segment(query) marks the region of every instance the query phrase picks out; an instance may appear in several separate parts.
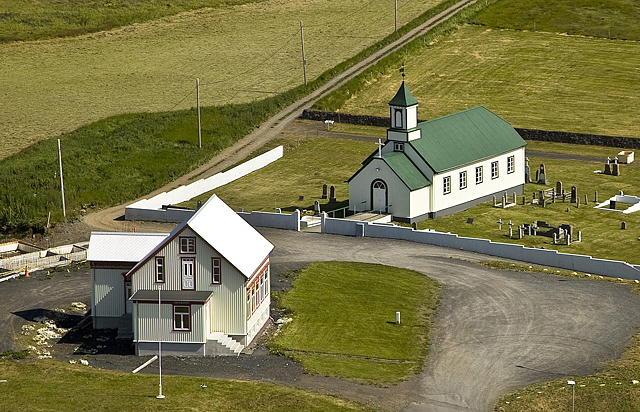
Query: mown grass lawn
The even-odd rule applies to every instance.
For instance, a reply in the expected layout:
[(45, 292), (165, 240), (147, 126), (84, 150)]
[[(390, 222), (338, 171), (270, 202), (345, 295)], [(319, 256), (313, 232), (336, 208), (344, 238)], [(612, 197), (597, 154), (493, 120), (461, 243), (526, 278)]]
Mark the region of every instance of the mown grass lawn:
[[(272, 144), (283, 144), (286, 150), (283, 158), (261, 169), (231, 183), (204, 194), (180, 205), (193, 208), (198, 200), (205, 201), (214, 193), (234, 209), (242, 208), (246, 211), (274, 211), (275, 206), (291, 212), (296, 209), (313, 210), (314, 201), (319, 201), (324, 209), (338, 208), (328, 204), (328, 199), (321, 199), (322, 185), (335, 186), (337, 199), (342, 207), (348, 205), (348, 185), (345, 181), (360, 168), (360, 163), (375, 150), (376, 144), (368, 142), (359, 142), (343, 139), (319, 138), (304, 136), (287, 135)], [(299, 200), (299, 196), (304, 196), (303, 201)]]
[[(71, 365), (49, 360), (32, 362), (26, 361), (9, 361), (0, 359), (0, 379), (8, 382), (0, 382), (0, 410), (8, 412), (35, 411), (190, 411), (277, 411), (371, 411), (375, 409), (334, 397), (317, 394), (283, 386), (254, 382), (246, 382), (197, 377), (163, 375), (163, 393), (167, 398), (160, 400), (155, 397), (158, 393), (158, 376), (101, 370), (85, 366)], [(200, 388), (205, 383), (207, 388)]]
[[(85, 124), (123, 113), (158, 112), (193, 108), (196, 104), (195, 81), (200, 78), (200, 104), (204, 106), (249, 102), (286, 91), (303, 83), (300, 42), (300, 19), (305, 25), (305, 52), (307, 76), (309, 81), (391, 34), (394, 28), (394, 5), (386, 0), (375, 0), (364, 3), (358, 0), (269, 0), (227, 7), (206, 8), (112, 31), (73, 38), (0, 44), (0, 116), (3, 126), (0, 130), (0, 160), (40, 140), (73, 130)], [(399, 1), (398, 22), (402, 27), (438, 4), (441, 0)], [(124, 0), (142, 7), (174, 7), (216, 0), (180, 0), (185, 3)], [(51, 10), (68, 6), (75, 7), (77, 2), (37, 3), (27, 0), (24, 7), (41, 7)], [(113, 2), (115, 10), (123, 4), (119, 1), (105, 1), (100, 7)], [(46, 25), (34, 17), (35, 29)], [(0, 0), (12, 7), (16, 0)], [(214, 123), (202, 127), (219, 127)], [(135, 14), (133, 6), (126, 11)]]
[(533, 30), (574, 34), (617, 39), (640, 40), (640, 28), (637, 23), (640, 18), (640, 4), (633, 0), (559, 0), (550, 1), (540, 0), (500, 0), (491, 7), (482, 11), (470, 21), (474, 23), (492, 27), (511, 28), (521, 30)]
[[(640, 84), (637, 80), (640, 61), (640, 47), (637, 42), (564, 36), (553, 33), (536, 33), (508, 30), (499, 30), (478, 26), (467, 25), (433, 45), (404, 57), (408, 87), (419, 102), (418, 115), (420, 119), (430, 119), (480, 105), (487, 107), (516, 127), (622, 136), (640, 137), (640, 124), (634, 120), (640, 107)], [(351, 89), (347, 100), (340, 107), (325, 107), (348, 113), (388, 116), (388, 102), (398, 89), (401, 79), (395, 70), (364, 83), (360, 90)], [(340, 105), (340, 99), (336, 99), (335, 104)]]
[[(310, 372), (375, 383), (387, 383), (399, 381), (421, 370), (423, 360), (427, 352), (430, 317), (436, 307), (439, 288), (438, 284), (422, 274), (404, 269), (372, 264), (339, 262), (317, 262), (294, 274), (293, 288), (277, 298), (278, 305), (287, 309), (294, 319), (272, 341), (272, 350), (281, 351), (302, 362), (306, 370)], [(401, 311), (401, 325), (395, 325), (395, 311)]]

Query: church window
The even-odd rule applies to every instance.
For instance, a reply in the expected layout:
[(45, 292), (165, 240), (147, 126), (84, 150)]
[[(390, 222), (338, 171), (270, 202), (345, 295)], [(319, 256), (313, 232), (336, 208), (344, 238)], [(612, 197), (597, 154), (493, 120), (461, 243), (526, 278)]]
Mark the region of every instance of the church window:
[(403, 152), (404, 148), (404, 144), (403, 143), (395, 142), (394, 145), (394, 151), (401, 152)]
[(491, 178), (494, 179), (498, 178), (499, 176), (498, 161), (495, 161), (491, 163)]
[(375, 183), (374, 181), (373, 188), (376, 189), (380, 189), (385, 190), (386, 188), (384, 182), (380, 181), (376, 181)]
[(483, 166), (477, 166), (475, 170), (476, 180), (476, 184), (479, 184), (483, 182)]
[(451, 177), (449, 176), (447, 176), (443, 178), (443, 193), (445, 194), (449, 194), (451, 191)]
[(402, 117), (402, 112), (400, 109), (396, 109), (395, 112), (395, 128), (402, 129), (403, 127)]
[(465, 189), (467, 186), (467, 172), (465, 171), (461, 172), (460, 171), (459, 179), (459, 183), (460, 189)]
[(509, 156), (507, 159), (507, 173), (513, 173), (515, 170), (515, 157), (513, 156)]

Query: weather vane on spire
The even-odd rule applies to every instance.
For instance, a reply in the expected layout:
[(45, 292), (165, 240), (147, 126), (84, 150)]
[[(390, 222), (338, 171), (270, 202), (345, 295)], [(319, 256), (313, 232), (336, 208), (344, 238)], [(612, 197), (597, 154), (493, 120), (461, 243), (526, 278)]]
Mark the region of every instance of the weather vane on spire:
[(399, 71), (402, 75), (403, 79), (404, 82), (405, 72), (405, 66), (403, 62), (402, 67)]

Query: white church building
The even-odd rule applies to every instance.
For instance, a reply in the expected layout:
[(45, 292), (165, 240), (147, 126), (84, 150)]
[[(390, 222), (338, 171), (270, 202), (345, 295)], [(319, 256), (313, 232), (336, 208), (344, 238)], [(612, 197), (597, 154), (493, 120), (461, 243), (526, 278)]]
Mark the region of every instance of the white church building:
[(510, 124), (486, 108), (481, 106), (418, 124), (417, 117), (418, 102), (403, 82), (395, 97), (389, 102), (391, 125), (387, 132), (387, 140), (363, 162), (362, 167), (349, 180), (349, 209), (357, 212), (373, 211), (391, 214), (394, 220), (411, 223), (454, 213), (491, 200), (494, 194), (500, 199), (505, 192), (523, 194), (525, 178), (525, 142)]

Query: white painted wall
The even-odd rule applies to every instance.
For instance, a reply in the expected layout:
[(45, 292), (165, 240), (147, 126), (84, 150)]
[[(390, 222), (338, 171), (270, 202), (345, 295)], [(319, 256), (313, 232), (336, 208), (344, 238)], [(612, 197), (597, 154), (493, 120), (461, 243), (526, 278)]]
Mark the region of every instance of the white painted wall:
[[(469, 165), (438, 174), (433, 177), (433, 185), (432, 210), (437, 211), (445, 209), (497, 192), (506, 190), (515, 186), (524, 184), (524, 147), (516, 150)], [(467, 189), (459, 189), (459, 174), (463, 171), (467, 171)], [(480, 185), (475, 183), (475, 170), (477, 166), (483, 166), (483, 181)], [(491, 179), (491, 163), (497, 160), (499, 163), (499, 177), (495, 179)], [(451, 176), (451, 193), (445, 195), (443, 192), (443, 181), (446, 176)], [(507, 174), (507, 159), (510, 155), (515, 157), (515, 172)], [(513, 194), (509, 192), (509, 197)]]
[(92, 290), (93, 294), (92, 299), (92, 315), (99, 317), (121, 317), (125, 312), (125, 300), (124, 279), (122, 274), (126, 270), (118, 269), (101, 269), (91, 269), (93, 282), (93, 286)]
[(160, 324), (159, 322), (158, 303), (153, 304), (151, 303), (135, 303), (133, 315), (134, 342), (158, 342), (158, 325), (160, 325), (160, 338), (162, 342), (195, 343), (202, 343), (206, 342), (205, 326), (204, 321), (204, 310), (202, 304), (191, 304), (191, 331), (173, 331), (173, 304), (161, 304)]
[(411, 214), (410, 205), (410, 192), (408, 188), (382, 159), (376, 158), (371, 161), (353, 180), (349, 182), (349, 206), (351, 210), (357, 207), (357, 211), (372, 210), (371, 197), (371, 186), (373, 181), (377, 179), (381, 179), (386, 183), (388, 192), (388, 205), (391, 205), (390, 211), (394, 216), (407, 217)]

